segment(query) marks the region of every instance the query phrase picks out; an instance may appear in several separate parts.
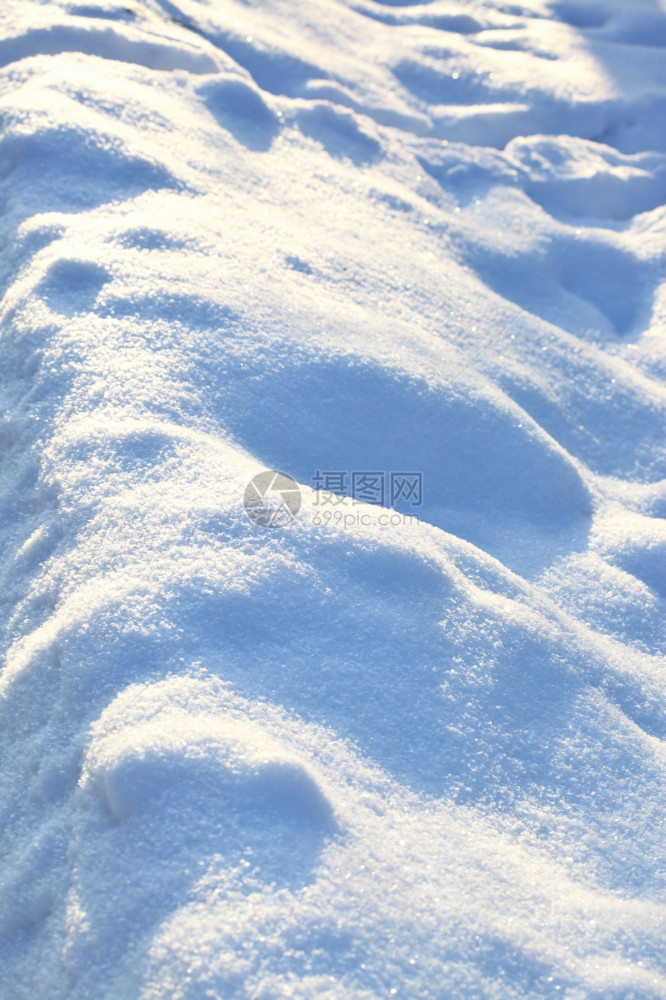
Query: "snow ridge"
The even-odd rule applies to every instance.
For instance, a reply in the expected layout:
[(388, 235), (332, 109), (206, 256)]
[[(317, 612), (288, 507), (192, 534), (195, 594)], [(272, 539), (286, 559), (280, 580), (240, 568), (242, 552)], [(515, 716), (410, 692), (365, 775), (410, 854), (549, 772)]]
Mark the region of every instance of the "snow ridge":
[[(314, 0), (310, 3), (172, 0), (7, 0), (0, 14), (1, 419), (0, 486), (2, 661), (0, 676), (0, 948), (2, 1000), (121, 998), (376, 1000), (383, 998), (663, 999), (664, 555), (664, 293), (666, 9), (654, 0), (578, 2)], [(248, 483), (265, 469), (294, 479), (294, 503), (275, 527), (250, 518), (244, 504)], [(400, 476), (418, 476), (419, 490), (389, 495)], [(369, 496), (372, 476), (389, 494)]]

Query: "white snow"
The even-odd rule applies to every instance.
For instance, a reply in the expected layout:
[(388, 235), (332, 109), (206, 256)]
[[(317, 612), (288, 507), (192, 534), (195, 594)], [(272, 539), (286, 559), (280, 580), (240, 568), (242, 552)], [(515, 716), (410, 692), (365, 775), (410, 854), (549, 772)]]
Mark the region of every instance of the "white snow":
[[(5, 0), (0, 11), (1, 437), (0, 954), (2, 1000), (278, 1000), (478, 1000), (653, 1000), (664, 997), (664, 749), (665, 455), (666, 5), (663, 0), (474, 0), (307, 0)], [(249, 481), (264, 470), (279, 470), (300, 484), (300, 509), (292, 521), (285, 489), (271, 492), (273, 526), (251, 520), (243, 504)], [(352, 498), (352, 475), (421, 474), (422, 506), (411, 495)], [(345, 480), (339, 497), (316, 488), (335, 474)]]

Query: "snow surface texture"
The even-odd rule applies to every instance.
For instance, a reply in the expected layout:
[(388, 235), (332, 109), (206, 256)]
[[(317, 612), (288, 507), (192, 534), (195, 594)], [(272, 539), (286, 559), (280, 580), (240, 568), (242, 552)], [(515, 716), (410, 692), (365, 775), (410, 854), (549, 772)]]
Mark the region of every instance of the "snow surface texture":
[[(666, 503), (663, 455), (666, 183), (666, 7), (656, 0), (413, 2), (406, 0), (97, 0), (4, 0), (0, 16), (0, 203), (2, 211), (2, 593), (0, 995), (5, 1000), (153, 1000), (544, 998), (623, 1000), (663, 997), (663, 634)], [(421, 471), (424, 493), (419, 522), (349, 500), (325, 509), (311, 487), (317, 470)], [(249, 479), (276, 467), (301, 483), (302, 508), (291, 524), (269, 528), (249, 520), (242, 502)]]

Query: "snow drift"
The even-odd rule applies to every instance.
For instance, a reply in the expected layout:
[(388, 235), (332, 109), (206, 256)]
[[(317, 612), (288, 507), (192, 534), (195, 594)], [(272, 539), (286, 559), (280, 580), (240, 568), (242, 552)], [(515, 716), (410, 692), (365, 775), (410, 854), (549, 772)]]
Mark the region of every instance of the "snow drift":
[[(0, 16), (0, 139), (2, 402), (2, 593), (0, 996), (9, 998), (336, 998), (664, 998), (663, 931), (664, 419), (666, 10), (656, 1), (418, 3), (381, 0), (80, 2), (7, 0)], [(270, 527), (251, 519), (243, 503), (249, 481), (263, 470), (279, 470), (297, 483), (298, 514)], [(419, 476), (420, 492), (355, 496), (352, 483), (389, 482)]]

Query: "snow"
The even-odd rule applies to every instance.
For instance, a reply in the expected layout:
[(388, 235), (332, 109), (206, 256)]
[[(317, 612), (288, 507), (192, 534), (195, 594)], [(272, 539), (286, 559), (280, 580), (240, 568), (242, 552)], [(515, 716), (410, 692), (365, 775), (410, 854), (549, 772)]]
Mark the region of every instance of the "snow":
[(653, 1000), (666, 997), (664, 957), (664, 424), (666, 7), (661, 0), (554, 2), (355, 0), (99, 0), (5, 0), (0, 15), (1, 400), (0, 498), (2, 653), (0, 680), (0, 997), (10, 999), (320, 1000), (565, 998), (572, 1000)]

